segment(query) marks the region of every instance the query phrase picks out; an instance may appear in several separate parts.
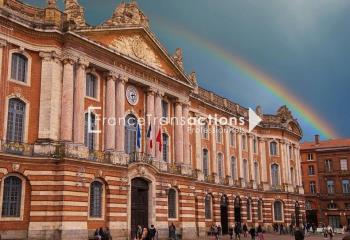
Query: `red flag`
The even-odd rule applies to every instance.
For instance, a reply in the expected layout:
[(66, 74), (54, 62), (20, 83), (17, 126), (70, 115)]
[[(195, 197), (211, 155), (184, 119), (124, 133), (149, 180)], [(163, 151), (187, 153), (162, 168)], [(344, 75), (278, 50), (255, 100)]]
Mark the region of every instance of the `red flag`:
[(162, 151), (162, 138), (161, 129), (159, 129), (156, 139), (156, 142), (160, 144), (158, 145), (159, 147), (158, 149), (161, 153)]

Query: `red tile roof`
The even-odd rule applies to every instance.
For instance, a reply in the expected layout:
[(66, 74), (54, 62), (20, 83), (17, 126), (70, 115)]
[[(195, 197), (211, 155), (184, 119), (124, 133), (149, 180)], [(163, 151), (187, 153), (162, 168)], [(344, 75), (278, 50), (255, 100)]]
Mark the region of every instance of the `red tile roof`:
[(333, 140), (329, 140), (321, 141), (316, 145), (314, 141), (312, 142), (305, 142), (301, 144), (301, 150), (310, 149), (330, 148), (331, 148), (350, 147), (350, 139), (337, 139)]

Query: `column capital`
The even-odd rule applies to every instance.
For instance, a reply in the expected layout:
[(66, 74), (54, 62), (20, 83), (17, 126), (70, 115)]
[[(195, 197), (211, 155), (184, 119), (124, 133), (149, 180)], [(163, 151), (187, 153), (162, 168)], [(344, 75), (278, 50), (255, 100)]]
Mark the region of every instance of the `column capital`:
[(3, 39), (0, 39), (0, 48), (5, 47), (7, 45), (7, 41)]
[(151, 95), (155, 95), (157, 91), (158, 90), (152, 87), (148, 87), (146, 91), (147, 91), (147, 96)]
[(118, 73), (117, 73), (113, 71), (109, 71), (104, 74), (108, 82), (108, 80), (111, 80), (116, 81), (118, 77)]
[(79, 66), (85, 69), (89, 66), (89, 61), (88, 63), (87, 59), (83, 58), (79, 58), (78, 62)]
[(127, 75), (120, 73), (118, 73), (117, 80), (120, 80), (118, 81), (125, 85), (127, 83), (129, 79)]
[(164, 91), (162, 91), (158, 89), (157, 88), (156, 95), (160, 97), (164, 97), (164, 93), (165, 95)]
[(61, 58), (60, 57), (56, 52), (52, 51), (53, 52), (41, 52), (40, 51), (39, 56), (45, 61), (57, 60)]

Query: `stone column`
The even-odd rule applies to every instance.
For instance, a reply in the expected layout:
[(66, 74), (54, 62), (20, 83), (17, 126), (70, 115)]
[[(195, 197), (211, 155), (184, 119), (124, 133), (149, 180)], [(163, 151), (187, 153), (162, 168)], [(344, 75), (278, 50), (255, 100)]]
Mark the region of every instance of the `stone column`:
[(286, 158), (285, 145), (285, 141), (281, 140), (283, 141), (280, 141), (280, 149), (281, 164), (280, 168), (281, 176), (281, 182), (282, 188), (286, 182), (286, 178), (287, 170), (285, 162), (286, 164)]
[(146, 117), (146, 124), (145, 129), (146, 133), (145, 133), (147, 136), (147, 132), (150, 126), (151, 126), (151, 130), (152, 128), (150, 139), (152, 139), (152, 140), (154, 144), (153, 148), (150, 148), (149, 140), (148, 142), (147, 140), (146, 147), (146, 153), (151, 156), (155, 156), (155, 137), (154, 139), (155, 133), (155, 126), (153, 123), (155, 115), (154, 111), (155, 105), (155, 99), (154, 97), (155, 93), (153, 89), (149, 89), (147, 92), (146, 112), (147, 116)]
[(116, 100), (116, 87), (115, 83), (117, 76), (113, 73), (109, 73), (107, 77), (106, 96), (105, 105), (106, 103), (106, 116), (107, 120), (105, 123), (105, 150), (108, 151), (114, 151), (115, 149), (115, 139), (116, 127), (113, 120), (115, 118), (116, 106), (115, 102)]
[(259, 142), (261, 157), (261, 164), (260, 162), (261, 168), (261, 182), (263, 185), (264, 190), (268, 190), (269, 186), (268, 181), (269, 183), (267, 172), (267, 168), (266, 151), (266, 142), (264, 139), (260, 138), (259, 137)]
[(244, 178), (243, 173), (243, 164), (242, 147), (242, 135), (241, 133), (237, 133), (237, 141), (238, 139), (237, 144), (238, 152), (237, 167), (239, 170), (239, 174), (238, 174), (240, 182)]
[(190, 161), (190, 149), (189, 130), (189, 126), (187, 120), (188, 122), (189, 114), (189, 106), (186, 102), (186, 104), (183, 104), (183, 119), (185, 120), (185, 124), (183, 126), (183, 152), (184, 164), (188, 166), (190, 166), (191, 162)]
[(249, 170), (250, 174), (250, 177), (249, 177), (251, 181), (253, 180), (256, 184), (256, 180), (254, 174), (255, 173), (254, 168), (254, 163), (253, 146), (253, 141), (254, 135), (250, 134), (248, 134), (248, 139), (249, 151), (248, 155), (249, 159), (248, 159), (250, 171)]
[(300, 155), (300, 151), (299, 147), (296, 147), (295, 150), (295, 159), (296, 167), (295, 165), (296, 170), (295, 168), (296, 174), (296, 185), (298, 186), (302, 186), (302, 182), (301, 178), (302, 178), (301, 174), (300, 170), (301, 171)]
[(62, 98), (61, 103), (62, 107), (61, 120), (61, 141), (73, 142), (73, 119), (74, 97), (74, 62), (71, 58), (66, 58), (63, 62), (63, 75), (62, 94)]
[(182, 103), (180, 102), (176, 102), (175, 107), (175, 117), (176, 119), (174, 129), (175, 127), (175, 133), (174, 138), (175, 146), (174, 144), (175, 150), (175, 159), (176, 163), (181, 164), (183, 163), (183, 143), (184, 145), (183, 136), (183, 126), (181, 125), (182, 113)]
[(38, 135), (39, 139), (48, 141), (52, 140), (54, 141), (58, 141), (60, 136), (60, 126), (61, 104), (61, 100), (62, 66), (59, 57), (56, 53), (52, 52), (40, 52), (40, 56), (42, 59), (41, 84), (40, 99), (39, 122), (39, 131)]
[[(159, 147), (156, 143), (155, 140), (159, 130), (162, 127), (159, 120), (162, 116), (162, 98), (164, 94), (161, 92), (159, 90), (155, 96), (154, 105), (155, 116), (157, 120), (155, 125), (154, 138), (154, 149), (156, 158), (158, 161), (162, 160), (162, 152), (159, 151)], [(170, 158), (169, 160), (171, 160)]]
[(78, 66), (77, 69), (75, 86), (74, 103), (74, 125), (73, 123), (74, 131), (74, 143), (77, 144), (84, 144), (84, 125), (85, 121), (84, 110), (84, 106), (86, 90), (86, 68), (89, 64), (83, 60), (79, 60)]
[(117, 79), (116, 86), (116, 122), (117, 120), (116, 129), (116, 151), (119, 152), (124, 152), (125, 150), (125, 135), (124, 128), (125, 128), (123, 119), (125, 116), (125, 85), (128, 80), (128, 78), (127, 77), (123, 75), (119, 75)]
[[(3, 50), (4, 48), (7, 44), (8, 43), (4, 40), (0, 40), (0, 66), (3, 66)], [(0, 81), (1, 81), (5, 80), (3, 79), (4, 75), (2, 73), (2, 67), (0, 67)], [(1, 2), (0, 5), (1, 7)]]

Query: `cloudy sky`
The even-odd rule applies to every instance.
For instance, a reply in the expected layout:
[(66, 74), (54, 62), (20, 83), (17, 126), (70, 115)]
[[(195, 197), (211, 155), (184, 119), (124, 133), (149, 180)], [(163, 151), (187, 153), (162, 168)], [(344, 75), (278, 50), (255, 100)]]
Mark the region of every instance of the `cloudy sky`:
[[(246, 107), (255, 108), (256, 105), (261, 105), (265, 113), (274, 113), (282, 105), (291, 103), (279, 97), (256, 82), (255, 77), (240, 73), (240, 69), (229, 63), (209, 46), (214, 46), (238, 57), (271, 77), (285, 88), (300, 101), (311, 108), (315, 113), (336, 131), (339, 137), (350, 137), (350, 131), (350, 16), (350, 1), (345, 0), (190, 0), (138, 0), (140, 7), (149, 18), (152, 30), (171, 53), (178, 47), (183, 48), (186, 72), (196, 70), (199, 84)], [(121, 0), (80, 0), (86, 11), (86, 17), (89, 24), (96, 25), (101, 23), (112, 15), (114, 9)], [(304, 140), (311, 140), (314, 134), (320, 133), (316, 127), (304, 118), (297, 110), (294, 114), (300, 122), (304, 131)], [(25, 0), (25, 2), (39, 6), (45, 6), (45, 0)]]

